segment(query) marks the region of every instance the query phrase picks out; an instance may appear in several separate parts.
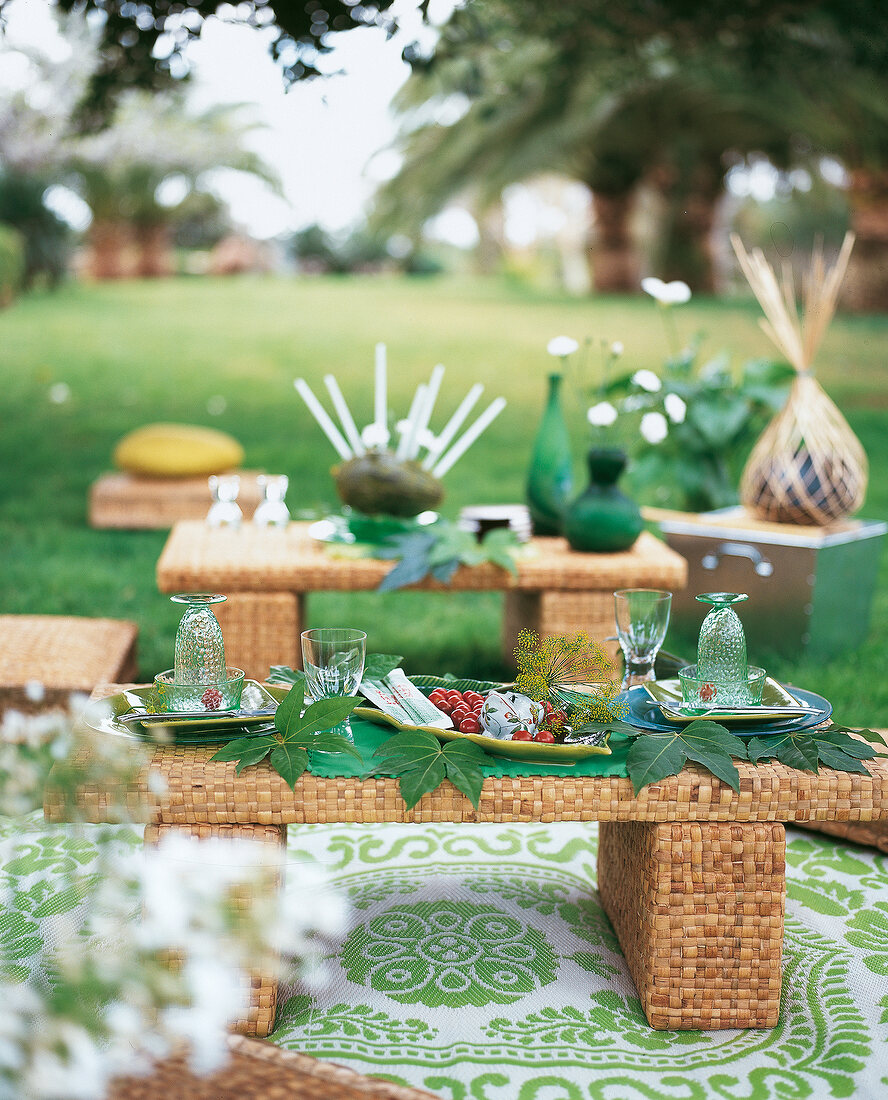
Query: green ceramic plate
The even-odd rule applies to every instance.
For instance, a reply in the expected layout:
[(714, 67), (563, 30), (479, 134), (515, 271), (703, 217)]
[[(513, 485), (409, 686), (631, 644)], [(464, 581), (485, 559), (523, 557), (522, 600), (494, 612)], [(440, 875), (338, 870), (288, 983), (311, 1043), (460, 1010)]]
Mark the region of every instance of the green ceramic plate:
[(471, 690), (485, 692), (492, 690), (501, 690), (508, 685), (498, 682), (465, 678), (461, 679), (429, 675), (410, 675), (409, 680), (427, 695), (432, 689), (441, 688), (463, 692)]
[[(128, 690), (88, 704), (83, 716), (84, 723), (91, 729), (141, 741), (168, 743), (204, 743), (228, 741), (249, 734), (258, 727), (266, 726), (273, 722), (273, 716), (213, 718), (204, 718), (153, 723), (150, 728), (137, 724), (131, 726), (117, 721), (118, 717), (136, 710), (145, 711), (148, 719), (147, 708), (154, 700), (153, 685)], [(251, 710), (276, 705), (285, 697), (289, 689), (285, 686), (266, 687), (255, 681), (245, 681), (245, 693), (248, 687), (259, 689), (250, 696)], [(252, 703), (254, 699), (259, 700), (253, 708)]]
[(379, 724), (386, 724), (399, 731), (411, 730), (421, 730), (432, 733), (441, 740), (447, 742), (459, 739), (471, 741), (493, 756), (497, 756), (528, 763), (569, 766), (586, 757), (598, 755), (610, 755), (609, 734), (605, 734), (603, 742), (595, 745), (577, 744), (547, 744), (530, 741), (505, 741), (481, 734), (465, 734), (453, 729), (442, 729), (430, 726), (418, 726), (405, 724), (375, 708), (360, 707), (353, 711), (356, 715)]
[[(642, 685), (647, 693), (658, 705), (663, 714), (669, 721), (686, 724), (698, 720), (702, 714), (690, 715), (671, 710), (669, 703), (682, 704), (683, 698), (680, 680), (676, 678), (653, 682)], [(769, 714), (769, 719), (790, 718), (798, 716), (799, 701), (783, 686), (769, 677), (765, 682), (762, 693), (762, 704), (769, 707), (782, 708)], [(733, 713), (729, 706), (722, 710), (705, 711), (705, 717), (721, 723), (761, 722), (761, 718), (754, 715)]]

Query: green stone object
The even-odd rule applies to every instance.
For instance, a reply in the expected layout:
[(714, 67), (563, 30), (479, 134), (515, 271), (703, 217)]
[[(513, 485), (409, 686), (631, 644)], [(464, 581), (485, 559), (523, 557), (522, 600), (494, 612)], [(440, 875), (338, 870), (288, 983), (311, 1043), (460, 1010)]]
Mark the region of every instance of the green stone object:
[(560, 400), (561, 375), (552, 373), (549, 377), (549, 390), (547, 404), (537, 434), (533, 449), (526, 490), (526, 496), (535, 534), (548, 536), (562, 534), (564, 510), (572, 494), (573, 484), (572, 459), (569, 438)]
[(572, 549), (583, 552), (618, 552), (630, 549), (643, 529), (643, 523), (639, 507), (617, 488), (616, 483), (624, 469), (627, 461), (625, 452), (618, 448), (592, 448), (587, 455), (591, 481), (589, 486), (568, 508), (565, 515), (564, 532)]
[(436, 508), (443, 498), (444, 490), (440, 481), (414, 461), (401, 461), (389, 452), (369, 452), (345, 462), (332, 470), (338, 493), (342, 501), (357, 511), (369, 516), (382, 514), (399, 517), (412, 517), (424, 511)]

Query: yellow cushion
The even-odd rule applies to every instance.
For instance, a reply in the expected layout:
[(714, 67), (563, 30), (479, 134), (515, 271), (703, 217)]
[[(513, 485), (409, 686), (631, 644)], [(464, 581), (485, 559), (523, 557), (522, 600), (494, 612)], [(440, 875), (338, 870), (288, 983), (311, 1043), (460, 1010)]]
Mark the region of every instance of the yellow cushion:
[(197, 426), (163, 423), (138, 428), (121, 439), (114, 450), (113, 459), (116, 466), (123, 471), (144, 476), (178, 478), (213, 474), (239, 467), (243, 460), (243, 448), (233, 437), (216, 430)]

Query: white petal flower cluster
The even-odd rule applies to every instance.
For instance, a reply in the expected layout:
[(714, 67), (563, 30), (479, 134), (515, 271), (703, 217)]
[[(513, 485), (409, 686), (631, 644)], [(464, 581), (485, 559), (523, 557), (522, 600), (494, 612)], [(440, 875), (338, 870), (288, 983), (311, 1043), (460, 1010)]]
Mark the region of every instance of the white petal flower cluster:
[(641, 281), (641, 288), (662, 305), (675, 305), (687, 303), (691, 297), (691, 291), (687, 284), (681, 281), (674, 281), (666, 283), (656, 277), (647, 277)]
[(640, 430), (643, 437), (648, 443), (656, 445), (666, 439), (668, 435), (668, 423), (665, 416), (661, 413), (652, 411), (644, 414), (641, 419)]
[[(86, 834), (83, 843), (95, 845), (87, 875), (76, 858), (53, 875), (56, 889), (79, 896), (80, 904), (55, 918), (38, 966), (24, 976), (15, 973), (15, 957), (2, 960), (11, 967), (0, 971), (0, 1100), (27, 1096), (33, 1100), (87, 1100), (104, 1095), (113, 1077), (148, 1073), (156, 1060), (166, 1058), (185, 1041), (192, 1070), (201, 1074), (218, 1068), (227, 1057), (229, 1028), (247, 1011), (250, 993), (248, 969), (289, 978), (296, 972), (317, 980), (324, 957), (344, 930), (346, 911), (341, 897), (330, 890), (323, 868), (312, 864), (287, 864), (284, 850), (251, 840), (196, 839), (174, 832), (152, 847), (135, 847), (133, 830), (107, 826)], [(53, 762), (69, 754), (73, 724), (69, 715), (56, 712), (34, 717), (9, 712), (0, 727), (0, 813), (33, 808)], [(0, 866), (6, 866), (32, 844), (27, 818), (0, 839)], [(108, 787), (108, 769), (127, 784), (133, 765), (132, 741), (105, 737), (98, 741), (126, 747), (123, 757), (108, 756), (100, 763)], [(0, 882), (0, 912), (15, 911), (12, 886)], [(71, 785), (84, 781), (81, 773), (66, 777)]]
[(664, 407), (669, 420), (676, 424), (684, 423), (687, 411), (687, 406), (685, 401), (681, 397), (674, 393), (669, 393), (664, 398)]
[(614, 405), (609, 402), (604, 401), (596, 404), (588, 409), (587, 414), (587, 419), (592, 426), (599, 427), (606, 427), (611, 425), (617, 420), (618, 414), (617, 410)]
[(562, 335), (554, 338), (548, 342), (547, 349), (548, 353), (554, 357), (565, 357), (570, 355), (577, 351), (579, 346), (578, 342), (570, 337)]
[(662, 383), (659, 377), (652, 371), (645, 369), (634, 372), (630, 380), (636, 385), (648, 392), (652, 393), (659, 392), (662, 387)]

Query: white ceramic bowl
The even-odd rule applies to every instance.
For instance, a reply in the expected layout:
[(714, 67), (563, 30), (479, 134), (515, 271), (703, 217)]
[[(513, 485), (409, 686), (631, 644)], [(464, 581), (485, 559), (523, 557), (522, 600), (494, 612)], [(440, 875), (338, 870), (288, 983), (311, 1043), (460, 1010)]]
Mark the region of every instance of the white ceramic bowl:
[(539, 729), (544, 717), (545, 709), (542, 703), (536, 702), (519, 693), (507, 691), (492, 691), (486, 696), (480, 717), (480, 724), (485, 733), (498, 739), (509, 739), (516, 730), (527, 729), (532, 735)]

